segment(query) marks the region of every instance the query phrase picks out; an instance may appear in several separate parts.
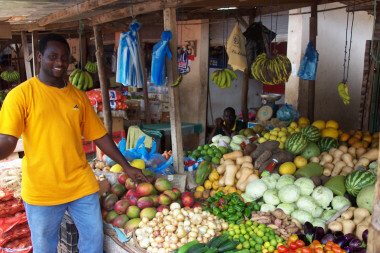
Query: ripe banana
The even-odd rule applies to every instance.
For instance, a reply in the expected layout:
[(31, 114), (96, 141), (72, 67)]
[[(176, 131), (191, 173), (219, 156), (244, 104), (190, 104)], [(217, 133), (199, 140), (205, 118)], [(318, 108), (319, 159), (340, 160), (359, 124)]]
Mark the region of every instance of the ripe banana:
[(255, 60), (251, 66), (251, 72), (253, 77), (264, 84), (270, 85), (274, 85), (287, 82), (289, 77), (291, 73), (291, 63), (289, 59), (285, 56), (280, 54), (276, 54), (269, 58), (267, 57), (266, 53), (263, 53), (257, 56)]
[(348, 93), (348, 87), (346, 83), (341, 82), (340, 84), (339, 82), (338, 88), (338, 92), (343, 101), (345, 105), (348, 105), (350, 102), (350, 97)]

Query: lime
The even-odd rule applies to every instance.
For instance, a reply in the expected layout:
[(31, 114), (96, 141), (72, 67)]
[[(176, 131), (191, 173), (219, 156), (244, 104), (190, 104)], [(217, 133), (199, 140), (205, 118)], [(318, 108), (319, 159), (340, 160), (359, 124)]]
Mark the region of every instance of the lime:
[(248, 234), (244, 234), (244, 238), (247, 240), (249, 240), (250, 236)]
[(254, 240), (250, 239), (249, 242), (250, 246), (253, 247), (257, 244), (256, 243)]
[(220, 163), (220, 158), (216, 157), (213, 157), (211, 160), (212, 163), (219, 165)]
[(243, 242), (243, 248), (248, 249), (250, 248), (250, 245), (248, 241), (244, 241), (246, 242)]
[(264, 236), (264, 232), (260, 230), (259, 230), (256, 232), (257, 236), (262, 237)]
[(275, 239), (271, 239), (273, 240), (270, 240), (270, 245), (272, 246), (276, 246), (277, 245), (277, 241)]
[(268, 242), (269, 240), (267, 236), (263, 236), (262, 238), (264, 242)]
[(197, 150), (203, 150), (204, 149), (203, 146), (201, 146), (201, 145), (197, 147)]
[(261, 237), (256, 237), (255, 239), (256, 243), (260, 245), (260, 247), (263, 243), (263, 241)]
[(242, 244), (240, 243), (241, 244), (237, 245), (236, 249), (240, 250), (241, 248), (242, 250)]
[(233, 225), (233, 228), (236, 229), (240, 229), (240, 226), (238, 225)]
[(235, 232), (231, 230), (230, 232), (229, 230), (229, 234), (230, 236), (234, 236), (235, 234)]
[(227, 153), (227, 148), (223, 147), (220, 147), (218, 148), (223, 155)]
[(241, 237), (240, 235), (239, 240), (241, 243), (245, 242), (245, 239), (242, 235)]
[(266, 225), (264, 224), (259, 224), (258, 227), (261, 228), (266, 228)]
[(221, 157), (222, 159), (222, 154), (220, 153), (215, 153), (214, 156), (215, 157), (220, 159)]
[(211, 156), (207, 155), (203, 157), (204, 159), (205, 160), (209, 162), (211, 162), (213, 158)]
[(253, 226), (258, 227), (258, 225), (259, 225), (257, 221), (253, 223)]
[(201, 156), (202, 154), (203, 156), (207, 155), (207, 150), (201, 150), (200, 154), (201, 152)]
[(260, 244), (256, 244), (255, 246), (255, 250), (259, 252), (261, 252), (261, 245)]
[(192, 155), (197, 156), (197, 157), (200, 156), (201, 152), (202, 151), (196, 150), (195, 149), (192, 153)]
[(210, 148), (211, 147), (207, 144), (206, 143), (203, 147), (203, 149), (205, 149), (206, 150)]
[(245, 233), (246, 235), (246, 230), (244, 229), (240, 230), (242, 232), (240, 233), (244, 235)]
[(265, 242), (264, 245), (265, 248), (269, 248), (270, 244), (269, 242)]
[(269, 253), (270, 252), (274, 252), (275, 248), (276, 247), (271, 246), (269, 247), (268, 248)]
[(214, 154), (214, 153), (213, 149), (208, 149), (207, 152), (208, 155), (213, 156)]

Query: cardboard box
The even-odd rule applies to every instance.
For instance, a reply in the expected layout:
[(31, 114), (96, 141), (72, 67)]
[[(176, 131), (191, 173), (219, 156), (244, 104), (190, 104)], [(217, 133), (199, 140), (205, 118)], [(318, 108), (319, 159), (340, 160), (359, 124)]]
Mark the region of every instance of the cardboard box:
[(161, 123), (166, 123), (170, 122), (170, 113), (168, 112), (162, 112)]

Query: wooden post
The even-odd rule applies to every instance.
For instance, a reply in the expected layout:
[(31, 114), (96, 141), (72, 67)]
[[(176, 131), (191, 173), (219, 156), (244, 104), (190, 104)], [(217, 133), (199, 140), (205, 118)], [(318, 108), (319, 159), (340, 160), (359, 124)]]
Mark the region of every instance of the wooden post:
[[(367, 252), (370, 253), (375, 253), (380, 252), (380, 239), (379, 241), (380, 235), (380, 173), (377, 173), (377, 179), (375, 187), (373, 205), (372, 220), (369, 228), (369, 232), (367, 244)], [(378, 161), (380, 161), (380, 153), (379, 151)], [(379, 139), (379, 143), (380, 145), (380, 141)]]
[[(316, 48), (317, 26), (317, 2), (316, 0), (312, 3), (311, 8), (310, 27), (309, 40), (313, 43), (315, 50)], [(308, 112), (308, 117), (311, 122), (315, 121), (314, 120), (314, 115), (315, 95), (315, 82), (314, 80), (310, 80), (309, 82), (308, 80), (308, 104), (307, 108)]]
[(26, 75), (26, 79), (28, 79), (32, 78), (32, 74), (30, 60), (30, 55), (28, 45), (26, 32), (22, 31), (24, 32), (21, 32), (21, 36), (22, 44), (24, 59)]
[(164, 31), (171, 31), (172, 35), (172, 38), (169, 42), (169, 47), (172, 54), (172, 59), (170, 60), (166, 57), (166, 64), (169, 87), (170, 118), (171, 134), (172, 147), (173, 155), (173, 163), (176, 173), (184, 173), (183, 152), (182, 134), (181, 127), (180, 105), (179, 100), (179, 87), (170, 87), (170, 84), (174, 83), (179, 76), (178, 72), (177, 63), (177, 42), (176, 12), (175, 8), (165, 8), (163, 12), (164, 18)]
[(108, 134), (112, 135), (112, 116), (110, 106), (108, 86), (106, 78), (104, 58), (103, 55), (103, 40), (101, 32), (101, 28), (97, 25), (93, 27), (95, 40), (96, 56), (97, 63), (98, 67), (98, 73), (101, 90), (102, 94), (103, 112), (104, 124), (107, 130)]
[(33, 31), (32, 34), (32, 44), (33, 62), (33, 76), (36, 76), (39, 72), (39, 64), (37, 59), (38, 45), (38, 33), (37, 31)]
[(138, 32), (138, 36), (140, 45), (140, 51), (142, 64), (144, 81), (143, 88), (144, 99), (145, 109), (145, 119), (147, 124), (151, 124), (151, 118), (149, 106), (148, 90), (147, 83), (147, 75), (145, 67), (145, 52), (143, 46), (143, 42), (141, 41), (140, 32)]
[(18, 71), (20, 74), (20, 80), (18, 81), (22, 82), (25, 81), (25, 75), (24, 71), (22, 71), (21, 57), (21, 53), (20, 48), (16, 42), (15, 45), (15, 49), (17, 57), (17, 61)]

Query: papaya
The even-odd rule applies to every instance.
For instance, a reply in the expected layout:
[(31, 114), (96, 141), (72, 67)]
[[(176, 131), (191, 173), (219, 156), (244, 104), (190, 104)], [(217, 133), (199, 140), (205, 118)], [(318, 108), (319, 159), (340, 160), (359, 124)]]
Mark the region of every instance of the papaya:
[(202, 161), (199, 165), (196, 170), (196, 183), (199, 185), (203, 185), (203, 184), (211, 172), (212, 170), (211, 162), (206, 161)]

